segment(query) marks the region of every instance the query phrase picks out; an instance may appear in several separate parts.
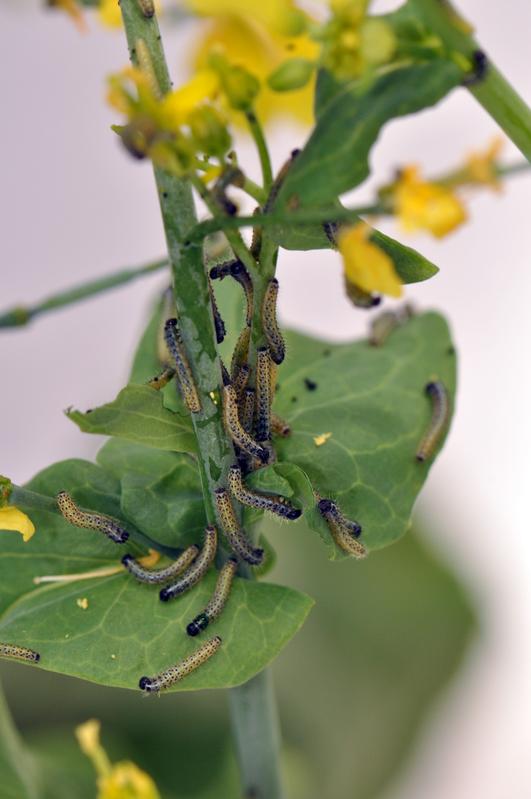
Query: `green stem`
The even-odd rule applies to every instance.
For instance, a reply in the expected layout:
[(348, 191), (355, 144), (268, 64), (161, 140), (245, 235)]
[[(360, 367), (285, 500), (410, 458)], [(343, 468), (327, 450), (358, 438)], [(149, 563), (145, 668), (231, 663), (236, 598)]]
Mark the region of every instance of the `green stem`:
[(11, 716), (3, 691), (0, 686), (0, 771), (2, 775), (2, 795), (12, 797), (19, 796), (28, 799), (37, 799), (42, 793), (36, 763), (21, 739)]
[(88, 282), (76, 287), (58, 293), (32, 306), (17, 306), (4, 312), (0, 317), (0, 328), (26, 325), (36, 317), (42, 314), (67, 306), (109, 290), (131, 282), (167, 267), (169, 263), (168, 258), (157, 260), (139, 267), (123, 270), (106, 277)]
[(248, 111), (245, 115), (249, 125), (250, 131), (255, 142), (259, 157), (261, 166), (264, 188), (268, 192), (273, 182), (273, 177), (271, 161), (268, 148), (263, 131), (254, 111)]
[[(531, 110), (489, 58), (485, 76), (477, 82), (469, 85), (468, 89), (483, 107), (495, 120), (528, 160), (531, 160)], [(449, 51), (462, 55), (473, 62), (473, 53), (482, 49), (469, 33), (455, 23), (455, 14), (449, 3), (442, 3), (437, 0), (408, 0), (416, 18), (422, 20), (428, 29), (438, 35)]]
[(231, 690), (229, 696), (232, 725), (235, 732), (237, 756), (239, 764), (242, 784), (242, 796), (257, 799), (284, 799), (279, 763), (280, 745), (280, 731), (270, 670), (265, 670), (243, 685)]

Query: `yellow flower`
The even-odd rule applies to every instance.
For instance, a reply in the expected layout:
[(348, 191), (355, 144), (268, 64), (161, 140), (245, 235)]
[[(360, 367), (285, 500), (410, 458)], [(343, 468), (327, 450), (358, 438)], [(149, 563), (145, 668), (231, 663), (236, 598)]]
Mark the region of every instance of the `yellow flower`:
[(119, 28), (122, 24), (122, 17), (119, 5), (118, 0), (99, 0), (98, 13), (99, 20), (105, 27), (114, 28)]
[(266, 83), (267, 77), (288, 58), (303, 58), (313, 61), (318, 57), (319, 46), (305, 33), (306, 18), (291, 0), (250, 0), (246, 4), (239, 0), (186, 0), (192, 11), (211, 19), (205, 22), (204, 33), (196, 49), (192, 65), (197, 69), (205, 68), (214, 50), (224, 54), (229, 62), (246, 69), (261, 81), (262, 87), (255, 105), (258, 115), (265, 120), (277, 115), (289, 115), (306, 124), (312, 122), (312, 110), (314, 81), (299, 89), (280, 94), (270, 89)]
[(467, 217), (466, 210), (457, 196), (447, 187), (422, 180), (417, 166), (408, 166), (402, 170), (399, 178), (394, 187), (393, 195), (394, 209), (404, 230), (413, 231), (420, 229), (429, 230), (435, 237), (443, 237), (463, 223)]
[(402, 284), (396, 272), (391, 258), (382, 250), (370, 240), (372, 229), (363, 221), (352, 226), (341, 229), (337, 238), (338, 248), (343, 258), (345, 277), (348, 283), (353, 284), (368, 293), (376, 292), (386, 294), (393, 297), (400, 297), (402, 293)]
[(503, 146), (503, 139), (500, 137), (494, 137), (488, 147), (482, 152), (471, 152), (465, 161), (464, 174), (467, 183), (486, 185), (498, 192), (501, 188), (501, 183), (497, 174), (496, 163)]
[(52, 8), (57, 8), (64, 11), (72, 20), (80, 32), (86, 32), (87, 28), (83, 13), (76, 0), (48, 0), (48, 6)]
[(26, 514), (14, 506), (5, 506), (0, 508), (0, 530), (6, 530), (19, 532), (22, 536), (24, 542), (28, 542), (33, 536), (35, 532), (35, 526)]
[(187, 122), (190, 114), (204, 101), (214, 98), (219, 89), (219, 78), (213, 70), (203, 69), (197, 72), (188, 82), (164, 96), (161, 102), (161, 117), (166, 128), (174, 130)]
[(100, 742), (100, 722), (92, 719), (77, 727), (75, 733), (82, 751), (92, 762), (98, 776), (97, 780), (98, 790), (97, 799), (161, 799), (155, 784), (149, 775), (142, 771), (133, 762), (123, 761), (112, 765)]

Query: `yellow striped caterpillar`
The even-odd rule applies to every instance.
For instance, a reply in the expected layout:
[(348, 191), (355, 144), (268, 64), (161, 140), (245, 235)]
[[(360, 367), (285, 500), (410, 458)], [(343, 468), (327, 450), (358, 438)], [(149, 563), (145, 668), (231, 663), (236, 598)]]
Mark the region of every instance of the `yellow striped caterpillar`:
[(175, 363), (177, 375), (184, 401), (188, 409), (192, 413), (197, 413), (201, 411), (201, 402), (197, 390), (190, 365), (187, 358), (181, 334), (177, 324), (177, 320), (174, 318), (166, 321), (164, 329), (165, 340), (169, 351)]
[(138, 38), (135, 42), (135, 50), (139, 68), (146, 79), (152, 94), (155, 98), (160, 99), (162, 95), (161, 94), (160, 86), (154, 69), (150, 53), (146, 43), (144, 39)]
[(254, 492), (243, 483), (241, 470), (237, 464), (230, 467), (228, 475), (228, 483), (229, 489), (233, 497), (239, 502), (244, 505), (268, 511), (288, 520), (297, 520), (301, 515), (302, 511), (291, 504), (288, 499), (280, 495)]
[(236, 446), (244, 452), (257, 458), (263, 463), (267, 463), (269, 459), (269, 453), (267, 449), (259, 445), (242, 426), (239, 417), (238, 400), (233, 385), (229, 384), (223, 387), (223, 416), (224, 424), (228, 434)]
[(278, 365), (282, 363), (285, 357), (285, 345), (284, 340), (278, 326), (276, 312), (279, 285), (277, 278), (272, 278), (268, 283), (264, 297), (262, 307), (262, 327), (269, 346), (272, 360)]
[(347, 519), (338, 507), (336, 503), (329, 499), (319, 499), (317, 506), (318, 510), (327, 523), (335, 543), (344, 551), (359, 559), (364, 558), (367, 553), (365, 546), (357, 540), (362, 530), (361, 526), (357, 522)]
[(160, 600), (165, 602), (183, 593), (191, 588), (201, 580), (208, 570), (214, 559), (217, 549), (217, 529), (212, 525), (205, 528), (205, 539), (203, 547), (191, 566), (182, 575), (180, 579), (162, 589), (159, 593)]
[(433, 404), (432, 416), (429, 428), (424, 435), (418, 447), (416, 455), (417, 461), (422, 462), (432, 456), (448, 423), (450, 411), (450, 404), (447, 389), (441, 381), (434, 381), (427, 384), (425, 388), (426, 394), (431, 397)]
[(269, 440), (271, 436), (271, 405), (272, 401), (271, 386), (271, 359), (268, 347), (259, 347), (257, 351), (256, 380), (256, 441), (261, 442)]
[(233, 381), (233, 386), (239, 399), (241, 398), (244, 391), (246, 387), (249, 377), (250, 373), (250, 369), (247, 364), (243, 364), (240, 369), (238, 373)]
[(158, 391), (165, 387), (171, 380), (175, 374), (175, 370), (171, 367), (167, 367), (161, 372), (157, 375), (147, 381), (146, 385)]
[(137, 0), (140, 9), (145, 17), (149, 18), (153, 17), (155, 13), (155, 9), (154, 0)]
[(189, 636), (194, 637), (207, 628), (210, 622), (218, 618), (225, 606), (229, 596), (233, 580), (238, 567), (238, 561), (231, 557), (226, 562), (221, 569), (219, 573), (214, 592), (208, 603), (202, 612), (195, 617), (187, 626), (186, 630)]
[(244, 560), (251, 565), (259, 565), (263, 559), (263, 549), (259, 548), (254, 548), (251, 542), (247, 538), (238, 521), (229, 493), (223, 488), (219, 488), (214, 491), (214, 496), (217, 514), (223, 532), (232, 550)]
[(380, 314), (373, 318), (370, 325), (369, 343), (373, 346), (380, 346), (384, 344), (387, 339), (396, 329), (402, 325), (413, 316), (413, 309), (411, 305), (407, 304), (405, 306), (394, 311), (387, 311)]
[(182, 679), (195, 670), (215, 654), (221, 646), (222, 640), (219, 636), (216, 636), (205, 642), (197, 649), (178, 663), (161, 672), (157, 675), (151, 678), (146, 676), (141, 677), (139, 681), (139, 688), (148, 693), (157, 693), (170, 687)]
[(253, 426), (255, 405), (255, 391), (251, 388), (246, 388), (240, 403), (240, 417), (242, 426), (245, 431), (249, 433), (251, 432)]
[(121, 544), (126, 542), (130, 535), (115, 518), (99, 513), (82, 511), (66, 491), (62, 491), (57, 494), (56, 499), (58, 507), (63, 517), (73, 525), (81, 528), (97, 530), (101, 532), (114, 542)]
[(147, 569), (140, 564), (131, 554), (125, 554), (121, 561), (124, 566), (138, 581), (153, 584), (161, 584), (166, 583), (186, 570), (195, 559), (199, 553), (199, 548), (195, 545), (191, 545), (185, 549), (179, 557), (172, 563), (164, 568), (154, 569)]
[(253, 285), (251, 277), (245, 266), (238, 258), (218, 265), (214, 267), (210, 270), (210, 277), (212, 280), (217, 279), (221, 280), (230, 275), (234, 279), (242, 286), (246, 301), (246, 325), (250, 326), (252, 322), (253, 300)]
[(28, 648), (16, 645), (0, 642), (0, 657), (10, 658), (29, 661), (38, 663), (40, 660), (40, 654), (35, 651)]
[(231, 374), (233, 380), (237, 377), (242, 366), (248, 362), (251, 331), (251, 327), (246, 325), (242, 330), (235, 345), (231, 361)]
[(273, 434), (283, 437), (288, 437), (291, 433), (291, 428), (289, 424), (279, 416), (274, 413), (271, 416), (271, 429)]

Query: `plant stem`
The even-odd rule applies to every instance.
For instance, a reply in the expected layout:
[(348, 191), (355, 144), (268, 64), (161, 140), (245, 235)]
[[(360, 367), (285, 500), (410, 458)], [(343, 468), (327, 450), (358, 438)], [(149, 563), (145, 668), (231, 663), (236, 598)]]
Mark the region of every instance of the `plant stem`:
[[(531, 161), (531, 110), (489, 59), (485, 76), (467, 87), (471, 93), (500, 126), (527, 158)], [(436, 0), (408, 0), (416, 17), (424, 22), (427, 28), (438, 35), (450, 52), (458, 53), (473, 61), (473, 54), (482, 48), (463, 27), (458, 27), (455, 21), (456, 15), (449, 3), (442, 4)]]
[(101, 293), (128, 283), (160, 270), (169, 265), (169, 260), (166, 258), (157, 260), (139, 267), (127, 269), (58, 293), (32, 306), (16, 306), (0, 315), (0, 328), (20, 326), (25, 326), (37, 316), (75, 303), (87, 298), (95, 296)]
[(232, 689), (229, 694), (229, 700), (232, 725), (235, 732), (237, 756), (240, 769), (243, 797), (251, 799), (285, 799), (279, 766), (280, 742), (280, 730), (270, 670), (264, 670), (242, 686)]
[(256, 145), (260, 161), (262, 173), (264, 188), (267, 192), (270, 188), (273, 182), (272, 166), (269, 152), (262, 128), (258, 120), (254, 111), (247, 111), (246, 116), (250, 130)]
[[(203, 248), (201, 242), (196, 246), (184, 245), (197, 221), (190, 184), (155, 167), (155, 174), (173, 277), (175, 299), (181, 332), (202, 403), (202, 411), (192, 415), (199, 453), (198, 461), (201, 477), (206, 514), (211, 523), (216, 520), (213, 502), (213, 489), (225, 481), (227, 468), (235, 455), (223, 428), (219, 405), (213, 402), (210, 392), (218, 393), (221, 380), (220, 365), (216, 347), (213, 318), (209, 294), (208, 278), (203, 261)], [(239, 712), (233, 716), (233, 730), (240, 751), (241, 741), (248, 736), (248, 730), (242, 726), (249, 716), (254, 716), (256, 727), (263, 731), (263, 743), (271, 742), (250, 762), (246, 755), (242, 764), (242, 778), (246, 784), (251, 779), (256, 796), (266, 799), (281, 799), (282, 795), (278, 773), (278, 759), (279, 741), (271, 689), (256, 691), (253, 680), (241, 689), (247, 697), (245, 714)], [(156, 17), (144, 18), (137, 0), (121, 0), (121, 9), (132, 61), (136, 64), (136, 43), (140, 38), (144, 40), (162, 93), (169, 91), (171, 84), (163, 51)], [(259, 674), (258, 685), (268, 677)]]

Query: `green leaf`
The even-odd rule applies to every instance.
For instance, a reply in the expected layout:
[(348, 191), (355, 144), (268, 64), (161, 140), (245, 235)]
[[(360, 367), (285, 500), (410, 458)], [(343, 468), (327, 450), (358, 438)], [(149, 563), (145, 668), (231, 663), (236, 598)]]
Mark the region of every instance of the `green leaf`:
[(398, 68), (377, 77), (371, 82), (365, 80), (346, 84), (325, 108), (304, 148), (292, 165), (278, 194), (274, 210), (280, 212), (295, 208), (318, 208), (333, 202), (339, 195), (359, 185), (369, 174), (368, 156), (384, 124), (392, 119), (419, 111), (438, 102), (453, 88), (459, 84), (462, 77), (461, 70), (453, 63), (440, 58), (430, 62)]
[(335, 78), (330, 71), (322, 68), (318, 70), (315, 90), (314, 109), (316, 119), (319, 120), (327, 106), (341, 90), (343, 86), (342, 82)]
[[(336, 499), (348, 517), (360, 522), (363, 528), (363, 542), (372, 550), (385, 546), (403, 535), (409, 524), (412, 508), (434, 460), (422, 465), (415, 460), (416, 447), (431, 419), (431, 403), (423, 388), (435, 375), (445, 383), (453, 403), (456, 379), (454, 351), (447, 326), (442, 317), (434, 313), (426, 313), (413, 319), (394, 333), (382, 347), (372, 347), (365, 341), (344, 345), (327, 344), (298, 334), (287, 336), (291, 363), (297, 366), (284, 378), (280, 373), (281, 387), (276, 400), (276, 410), (292, 427), (292, 436), (276, 441), (279, 460), (300, 468), (320, 495)], [(305, 507), (304, 521), (329, 544), (332, 556), (343, 556), (333, 543), (326, 524), (315, 509), (315, 501), (305, 488), (301, 476), (291, 473), (291, 483), (297, 481), (296, 498)], [(314, 438), (324, 433), (332, 434), (322, 446), (316, 446)], [(309, 391), (306, 380), (316, 387)]]
[[(32, 580), (36, 575), (81, 573), (105, 565), (117, 565), (127, 548), (114, 545), (99, 533), (75, 528), (50, 510), (33, 509), (31, 515), (38, 532), (28, 545), (7, 536), (3, 542), (2, 573), (0, 583), (0, 639), (35, 648), (42, 655), (39, 667), (107, 685), (135, 689), (142, 674), (155, 674), (190, 653), (198, 645), (185, 632), (186, 624), (203, 608), (212, 592), (216, 577), (213, 570), (191, 591), (170, 603), (160, 603), (157, 588), (140, 584), (125, 572), (91, 580), (35, 586)], [(311, 608), (312, 601), (308, 596), (284, 587), (236, 578), (226, 610), (212, 626), (212, 633), (222, 635), (223, 647), (212, 660), (176, 687), (178, 691), (232, 686), (244, 682), (266, 666), (298, 630)], [(67, 461), (49, 467), (27, 484), (30, 491), (52, 497), (61, 489), (69, 490), (80, 504), (120, 517), (118, 479), (100, 467), (80, 461)], [(111, 446), (101, 460), (117, 471), (119, 458)], [(88, 606), (84, 611), (76, 602), (87, 598)], [(156, 538), (158, 530), (151, 528), (149, 533)]]
[[(189, 414), (183, 416), (164, 407), (162, 393), (144, 385), (129, 385), (122, 390), (114, 401), (86, 413), (75, 410), (67, 410), (67, 416), (78, 425), (83, 432), (115, 436), (163, 450), (190, 452), (195, 450), (195, 438), (193, 434)], [(175, 384), (168, 387), (175, 391)]]

